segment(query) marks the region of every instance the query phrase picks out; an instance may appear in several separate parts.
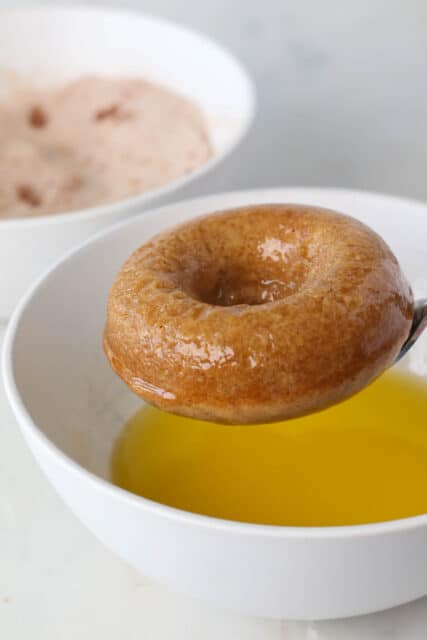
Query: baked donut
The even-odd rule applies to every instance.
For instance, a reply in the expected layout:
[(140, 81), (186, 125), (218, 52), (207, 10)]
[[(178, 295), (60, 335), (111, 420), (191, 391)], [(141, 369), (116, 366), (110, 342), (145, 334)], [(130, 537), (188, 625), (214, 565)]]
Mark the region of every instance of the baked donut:
[(307, 414), (342, 400), (364, 387), (393, 362), (408, 335), (413, 313), (413, 295), (390, 248), (374, 231), (355, 219), (326, 209), (289, 204), (271, 204), (230, 210), (201, 217), (158, 235), (135, 251), (118, 273), (109, 296), (104, 347), (113, 370), (143, 399), (167, 411), (200, 419), (224, 423), (241, 424), (270, 422)]

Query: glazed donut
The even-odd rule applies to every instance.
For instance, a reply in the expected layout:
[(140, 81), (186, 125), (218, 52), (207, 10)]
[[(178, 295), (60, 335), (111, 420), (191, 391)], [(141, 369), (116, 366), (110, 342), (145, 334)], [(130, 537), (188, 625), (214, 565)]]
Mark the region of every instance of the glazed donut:
[(164, 410), (204, 420), (234, 424), (263, 423), (300, 416), (343, 400), (369, 383), (394, 361), (410, 330), (413, 311), (413, 295), (391, 250), (375, 232), (355, 219), (332, 211), (301, 205), (272, 204), (231, 210), (197, 218), (155, 237), (133, 253), (118, 274), (110, 291), (103, 345), (113, 370), (141, 397)]

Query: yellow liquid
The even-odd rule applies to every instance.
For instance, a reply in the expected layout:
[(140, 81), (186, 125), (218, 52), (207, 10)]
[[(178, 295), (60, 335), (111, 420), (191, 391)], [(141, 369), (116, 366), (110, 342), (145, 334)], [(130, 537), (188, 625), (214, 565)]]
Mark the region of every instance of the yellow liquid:
[(416, 377), (389, 371), (368, 388), (349, 400), (328, 410), (303, 418), (276, 424), (253, 426), (224, 426), (182, 418), (151, 408), (143, 408), (125, 427), (116, 444), (112, 460), (112, 478), (116, 484), (130, 491), (158, 502), (189, 511), (232, 520), (264, 524), (304, 526), (348, 525), (384, 521), (427, 513), (427, 384)]

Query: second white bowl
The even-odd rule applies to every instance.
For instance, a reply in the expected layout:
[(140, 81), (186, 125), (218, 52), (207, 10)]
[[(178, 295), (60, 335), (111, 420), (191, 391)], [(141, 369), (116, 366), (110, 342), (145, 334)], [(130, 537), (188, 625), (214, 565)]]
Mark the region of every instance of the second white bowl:
[[(94, 232), (138, 211), (154, 199), (172, 192), (210, 170), (232, 150), (247, 132), (254, 113), (254, 91), (248, 75), (232, 55), (206, 37), (166, 21), (131, 12), (79, 7), (56, 7), (52, 6), (0, 10), (0, 68), (13, 70), (35, 79), (39, 77), (61, 82), (89, 73), (143, 76), (185, 95), (199, 105), (206, 117), (214, 152), (213, 158), (196, 172), (159, 189), (109, 205), (57, 215), (19, 219), (0, 219), (0, 318), (7, 317), (21, 295), (39, 273), (72, 246), (83, 241)], [(0, 76), (0, 95), (7, 91), (8, 83), (7, 74)]]

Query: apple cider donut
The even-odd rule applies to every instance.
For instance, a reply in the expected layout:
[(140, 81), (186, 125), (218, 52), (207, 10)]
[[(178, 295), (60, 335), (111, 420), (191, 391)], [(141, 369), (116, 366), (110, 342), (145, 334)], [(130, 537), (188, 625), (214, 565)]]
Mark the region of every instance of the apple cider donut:
[(394, 361), (410, 330), (413, 308), (413, 295), (389, 246), (372, 230), (355, 219), (329, 210), (292, 204), (272, 204), (235, 209), (196, 218), (155, 237), (134, 252), (118, 274), (110, 292), (103, 346), (113, 369), (141, 398), (165, 410), (204, 420), (236, 424), (262, 423), (295, 417), (327, 407), (352, 395), (370, 382)]

